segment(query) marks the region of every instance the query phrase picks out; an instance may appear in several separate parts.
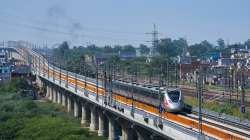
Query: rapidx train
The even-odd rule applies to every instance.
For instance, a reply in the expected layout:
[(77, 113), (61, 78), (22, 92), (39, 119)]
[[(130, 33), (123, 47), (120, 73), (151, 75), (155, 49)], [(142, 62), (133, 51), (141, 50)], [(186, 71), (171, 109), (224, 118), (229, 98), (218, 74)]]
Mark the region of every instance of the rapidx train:
[[(123, 97), (130, 98), (130, 99), (158, 108), (160, 110), (170, 112), (182, 112), (186, 110), (186, 106), (183, 101), (183, 96), (180, 89), (178, 88), (170, 88), (164, 89), (157, 87), (142, 85), (137, 84), (123, 81), (119, 80), (113, 80), (112, 83), (112, 90), (113, 90), (115, 94), (122, 95)], [(88, 83), (93, 83), (91, 84), (95, 85), (96, 80), (91, 78), (87, 78)], [(37, 56), (37, 53), (33, 55)], [(47, 70), (47, 68), (44, 69)], [(66, 76), (65, 74), (64, 77)], [(80, 77), (82, 76), (77, 76)]]
[(156, 87), (137, 84), (118, 80), (114, 80), (116, 81), (113, 81), (113, 91), (117, 94), (119, 94), (140, 102), (142, 102), (151, 105), (155, 107), (161, 108), (165, 111), (170, 112), (183, 112), (185, 105), (183, 101), (183, 97), (180, 88), (166, 88), (168, 89)]

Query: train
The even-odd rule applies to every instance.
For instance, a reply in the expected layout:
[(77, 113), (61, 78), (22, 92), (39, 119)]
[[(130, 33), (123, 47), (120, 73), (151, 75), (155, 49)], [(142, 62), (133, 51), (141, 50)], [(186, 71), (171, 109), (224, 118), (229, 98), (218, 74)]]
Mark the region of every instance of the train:
[(183, 101), (183, 96), (180, 88), (176, 87), (167, 88), (163, 88), (147, 85), (142, 85), (134, 83), (127, 82), (119, 80), (114, 80), (112, 84), (113, 84), (113, 91), (117, 94), (119, 94), (128, 98), (130, 98), (136, 101), (142, 102), (153, 106), (168, 112), (178, 113), (179, 112), (183, 112), (185, 105)]
[[(164, 88), (157, 86), (148, 85), (144, 85), (138, 84), (116, 79), (117, 80), (112, 80), (112, 92), (117, 95), (120, 95), (127, 98), (128, 99), (146, 104), (153, 107), (158, 108), (159, 111), (169, 112), (174, 113), (178, 113), (187, 112), (187, 106), (188, 105), (184, 104), (182, 92), (180, 88), (178, 87)], [(87, 83), (93, 86), (96, 85), (96, 79), (88, 77), (86, 79)], [(78, 78), (85, 79), (84, 76), (78, 75)], [(101, 89), (105, 87), (101, 87), (97, 86)], [(55, 71), (59, 72), (59, 69)], [(101, 85), (101, 82), (99, 82), (99, 85)], [(69, 71), (69, 75), (71, 75), (70, 73)], [(44, 69), (47, 70), (47, 68)]]

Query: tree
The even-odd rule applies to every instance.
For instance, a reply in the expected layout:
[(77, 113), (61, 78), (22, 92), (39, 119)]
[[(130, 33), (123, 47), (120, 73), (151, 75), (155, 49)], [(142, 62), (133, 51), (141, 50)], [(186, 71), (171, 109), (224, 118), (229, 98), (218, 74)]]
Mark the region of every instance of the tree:
[(169, 56), (173, 50), (171, 49), (173, 49), (172, 46), (172, 42), (171, 38), (164, 38), (166, 39), (161, 39), (159, 43), (156, 48), (156, 51), (162, 56)]
[(149, 48), (145, 45), (144, 44), (140, 44), (139, 49), (140, 47), (140, 53), (144, 55), (145, 55), (149, 54), (150, 50), (150, 48)]
[(225, 47), (225, 43), (223, 39), (221, 38), (220, 37), (217, 41), (217, 44), (220, 50), (224, 49)]
[(164, 38), (166, 39), (161, 39), (156, 49), (157, 49), (157, 52), (162, 56), (175, 57), (181, 54), (184, 48), (188, 46), (187, 42), (186, 40), (182, 38), (175, 40), (171, 40), (171, 38)]
[(179, 40), (173, 40), (172, 45), (173, 43), (173, 47), (177, 50), (175, 50), (175, 54), (173, 55), (177, 56), (175, 55), (180, 55), (183, 51), (185, 49), (188, 47), (188, 43), (187, 43), (186, 39), (182, 38), (177, 39)]
[(194, 56), (202, 57), (206, 56), (211, 52), (213, 51), (213, 47), (211, 43), (210, 43), (206, 40), (202, 41), (201, 43), (192, 45), (191, 46), (190, 45), (188, 49), (191, 55)]
[(125, 45), (122, 50), (123, 53), (131, 53), (135, 54), (136, 52), (135, 48), (131, 45)]
[(119, 57), (115, 55), (116, 56), (113, 56), (107, 60), (106, 64), (113, 64), (111, 65), (119, 64), (121, 60), (120, 59)]
[(114, 52), (116, 53), (120, 53), (121, 49), (122, 51), (122, 46), (118, 45), (115, 45), (113, 49)]
[(104, 46), (103, 51), (105, 53), (113, 53), (113, 48), (110, 46)]
[(59, 53), (60, 56), (65, 56), (65, 55), (69, 50), (69, 46), (67, 42), (68, 41), (64, 41), (59, 47), (59, 51), (60, 55)]
[(91, 44), (93, 45), (88, 45), (86, 49), (87, 52), (90, 53), (94, 54), (95, 53), (101, 52), (103, 50), (101, 48), (96, 46), (97, 45)]
[(200, 44), (208, 50), (212, 48), (213, 46), (211, 43), (206, 40), (205, 40), (200, 43)]

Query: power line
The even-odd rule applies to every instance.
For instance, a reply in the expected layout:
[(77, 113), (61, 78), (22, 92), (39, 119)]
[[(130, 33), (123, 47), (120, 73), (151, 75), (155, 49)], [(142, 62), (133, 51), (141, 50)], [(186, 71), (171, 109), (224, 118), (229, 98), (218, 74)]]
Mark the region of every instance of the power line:
[[(95, 30), (104, 32), (108, 33), (117, 34), (128, 34), (132, 35), (130, 34), (137, 35), (144, 35), (144, 33), (142, 32), (135, 32), (123, 31), (113, 30), (97, 27), (99, 28), (93, 27), (81, 27), (83, 28), (78, 28), (78, 30), (84, 31), (91, 30), (91, 31)], [(35, 23), (50, 25), (59, 28), (57, 27), (64, 28), (72, 28), (72, 26), (70, 26), (59, 24), (49, 22), (45, 22), (40, 20), (28, 18), (24, 18), (13, 14), (7, 13), (2, 11), (1, 13), (0, 11), (0, 14), (4, 14), (8, 18), (12, 16), (13, 17), (16, 19), (17, 18), (27, 21), (27, 20), (31, 21)], [(74, 23), (79, 23), (80, 22), (76, 22)], [(74, 22), (72, 22), (73, 25)]]
[[(21, 27), (22, 27), (26, 28), (40, 31), (45, 32), (53, 33), (58, 34), (70, 36), (74, 36), (75, 35), (82, 38), (89, 38), (93, 39), (94, 37), (94, 39), (98, 38), (98, 39), (102, 38), (102, 39), (119, 40), (129, 40), (124, 38), (119, 39), (111, 37), (103, 36), (96, 36), (84, 34), (78, 33), (77, 34), (75, 33), (69, 32), (58, 30), (42, 27), (26, 24), (18, 22), (11, 22), (6, 20), (0, 19), (0, 22), (10, 25)], [(133, 40), (135, 41), (142, 42), (142, 40)]]

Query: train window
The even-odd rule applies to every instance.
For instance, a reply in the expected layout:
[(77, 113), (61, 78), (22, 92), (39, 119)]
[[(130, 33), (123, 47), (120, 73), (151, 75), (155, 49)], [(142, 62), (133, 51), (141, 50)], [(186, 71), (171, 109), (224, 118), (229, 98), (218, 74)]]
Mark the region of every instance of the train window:
[(134, 94), (135, 93), (139, 93), (140, 94), (138, 89), (134, 87), (132, 87), (133, 89)]
[(178, 91), (170, 91), (169, 90), (168, 95), (172, 102), (178, 102), (179, 100), (180, 92)]

